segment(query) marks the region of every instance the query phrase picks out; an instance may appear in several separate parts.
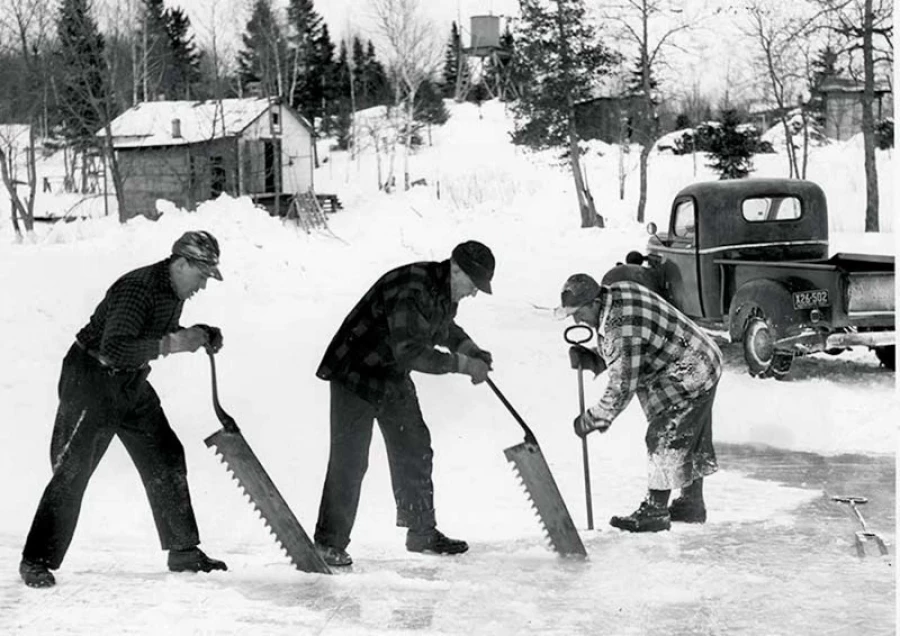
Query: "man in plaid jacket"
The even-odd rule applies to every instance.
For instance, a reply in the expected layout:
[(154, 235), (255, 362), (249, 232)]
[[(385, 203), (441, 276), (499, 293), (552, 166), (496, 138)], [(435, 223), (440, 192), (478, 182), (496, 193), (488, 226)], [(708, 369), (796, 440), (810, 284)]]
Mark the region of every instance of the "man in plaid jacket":
[(189, 231), (174, 242), (171, 257), (122, 275), (109, 289), (65, 356), (58, 386), (60, 400), (51, 441), (52, 478), (45, 488), (26, 541), (19, 568), (22, 579), (29, 587), (51, 587), (56, 583), (52, 571), (60, 568), (75, 532), (82, 501), (89, 481), (113, 438), (118, 436), (138, 470), (150, 503), (162, 548), (168, 551), (168, 568), (174, 572), (226, 570), (225, 563), (210, 558), (197, 547), (200, 542), (188, 488), (184, 450), (166, 418), (157, 395), (147, 379), (150, 361), (170, 354), (196, 351), (203, 345), (217, 351), (222, 345), (221, 330), (203, 324), (184, 329), (179, 323), (184, 301), (205, 287), (210, 277), (220, 280), (218, 241), (206, 231)]
[(470, 376), (474, 384), (485, 381), (492, 361), (490, 352), (480, 349), (454, 320), (460, 299), (482, 292), (490, 294), (495, 262), (490, 249), (475, 240), (456, 245), (450, 259), (439, 262), (419, 262), (395, 268), (378, 279), (347, 316), (325, 352), (316, 376), (331, 383), (331, 436), (329, 461), (314, 538), (317, 549), (330, 566), (349, 566), (353, 561), (346, 551), (357, 512), (362, 482), (367, 466), (374, 420), (378, 421), (386, 446), (397, 512), (397, 525), (407, 528), (406, 548), (411, 551), (456, 554), (468, 550), (466, 542), (449, 538), (437, 530), (433, 500), (431, 440), (410, 375), (412, 371), (433, 374), (462, 373)]
[[(598, 403), (577, 416), (574, 423), (576, 433), (582, 437), (593, 431), (605, 432), (636, 394), (648, 420), (646, 439), (648, 458), (648, 495), (635, 512), (628, 516), (611, 518), (614, 527), (633, 532), (669, 530), (671, 521), (702, 523), (707, 519), (702, 489), (703, 478), (718, 469), (712, 441), (712, 409), (716, 390), (722, 371), (722, 354), (714, 342), (693, 322), (654, 292), (635, 282), (618, 282), (601, 286), (587, 274), (575, 274), (568, 279), (563, 287), (558, 315), (567, 316), (596, 330), (598, 346), (596, 351), (578, 345), (570, 350), (571, 360), (598, 373), (605, 369), (608, 374), (608, 386)], [(668, 505), (670, 490), (681, 488), (681, 496)]]

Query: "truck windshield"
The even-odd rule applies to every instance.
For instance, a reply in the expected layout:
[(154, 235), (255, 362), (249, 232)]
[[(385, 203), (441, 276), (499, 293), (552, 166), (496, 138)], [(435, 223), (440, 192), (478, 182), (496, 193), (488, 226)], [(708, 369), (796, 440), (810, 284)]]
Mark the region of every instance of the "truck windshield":
[(791, 196), (784, 197), (780, 196), (758, 197), (745, 199), (742, 203), (742, 214), (744, 219), (749, 222), (761, 222), (795, 220), (801, 217), (801, 203), (799, 198)]

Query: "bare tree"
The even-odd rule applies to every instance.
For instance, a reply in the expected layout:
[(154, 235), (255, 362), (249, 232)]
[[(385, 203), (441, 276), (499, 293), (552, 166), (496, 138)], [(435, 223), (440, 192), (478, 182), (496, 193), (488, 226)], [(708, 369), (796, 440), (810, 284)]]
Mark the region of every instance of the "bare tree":
[(808, 76), (806, 60), (810, 57), (811, 36), (815, 31), (822, 14), (821, 9), (799, 0), (787, 6), (774, 0), (749, 0), (745, 8), (749, 20), (744, 32), (758, 45), (757, 65), (767, 80), (768, 89), (777, 106), (780, 120), (785, 137), (785, 148), (788, 160), (788, 178), (805, 178), (808, 158), (808, 114), (801, 108), (803, 143), (802, 161), (798, 159), (793, 128), (789, 118), (791, 107), (802, 102), (798, 98), (805, 90)]
[(851, 75), (862, 75), (863, 82), (862, 109), (862, 129), (864, 141), (864, 158), (867, 199), (865, 218), (865, 231), (870, 232), (879, 232), (879, 201), (877, 168), (875, 158), (876, 133), (874, 111), (876, 72), (878, 68), (884, 68), (888, 83), (893, 73), (893, 2), (889, 0), (816, 0), (826, 10), (827, 28), (841, 37), (845, 43), (841, 52), (848, 57)]
[(674, 46), (673, 36), (694, 27), (700, 20), (685, 19), (683, 3), (670, 0), (626, 0), (601, 12), (604, 19), (618, 23), (626, 42), (637, 47), (639, 59), (638, 71), (640, 75), (638, 88), (634, 92), (638, 98), (638, 121), (633, 123), (633, 132), (641, 146), (639, 162), (640, 184), (637, 219), (640, 224), (644, 221), (646, 209), (649, 156), (658, 133), (654, 113), (654, 97), (653, 74), (661, 63), (665, 49)]
[(414, 128), (414, 111), (416, 95), (423, 82), (430, 77), (436, 76), (443, 62), (443, 43), (436, 27), (423, 13), (419, 0), (373, 0), (373, 6), (379, 31), (386, 42), (388, 65), (394, 90), (395, 106), (402, 115), (404, 189), (410, 188), (409, 159)]

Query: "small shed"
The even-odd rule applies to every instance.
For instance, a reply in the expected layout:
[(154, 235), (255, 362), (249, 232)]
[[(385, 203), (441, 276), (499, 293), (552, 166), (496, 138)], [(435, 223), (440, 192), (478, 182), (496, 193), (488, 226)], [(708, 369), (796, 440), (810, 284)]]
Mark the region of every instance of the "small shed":
[(314, 150), (314, 132), (308, 121), (288, 106), (266, 98), (246, 98), (200, 101), (159, 101), (139, 103), (111, 122), (113, 144), (123, 180), (129, 217), (139, 215), (156, 216), (156, 199), (166, 199), (188, 209), (224, 193), (235, 196), (248, 195), (260, 202), (277, 202), (284, 196), (309, 191), (313, 186)]
[[(823, 94), (825, 105), (825, 134), (828, 138), (844, 141), (862, 132), (862, 108), (863, 84), (850, 78), (834, 77), (825, 81), (819, 90)], [(893, 104), (892, 93), (888, 85), (882, 82), (876, 82), (874, 95), (873, 112), (876, 123), (886, 117), (893, 117)]]

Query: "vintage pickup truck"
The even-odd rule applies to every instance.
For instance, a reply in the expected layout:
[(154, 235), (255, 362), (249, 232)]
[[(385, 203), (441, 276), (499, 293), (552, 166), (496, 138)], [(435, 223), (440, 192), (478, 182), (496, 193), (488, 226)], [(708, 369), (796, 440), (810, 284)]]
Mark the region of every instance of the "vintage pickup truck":
[(747, 179), (697, 183), (684, 187), (673, 200), (667, 233), (661, 235), (653, 222), (648, 225), (650, 237), (642, 273), (667, 300), (704, 327), (727, 330), (732, 342), (741, 342), (751, 375), (785, 378), (795, 356), (818, 352), (838, 353), (856, 345), (871, 347), (885, 368), (895, 369), (895, 316), (894, 257), (839, 253), (829, 257), (828, 208), (823, 190), (811, 181), (780, 179)]

